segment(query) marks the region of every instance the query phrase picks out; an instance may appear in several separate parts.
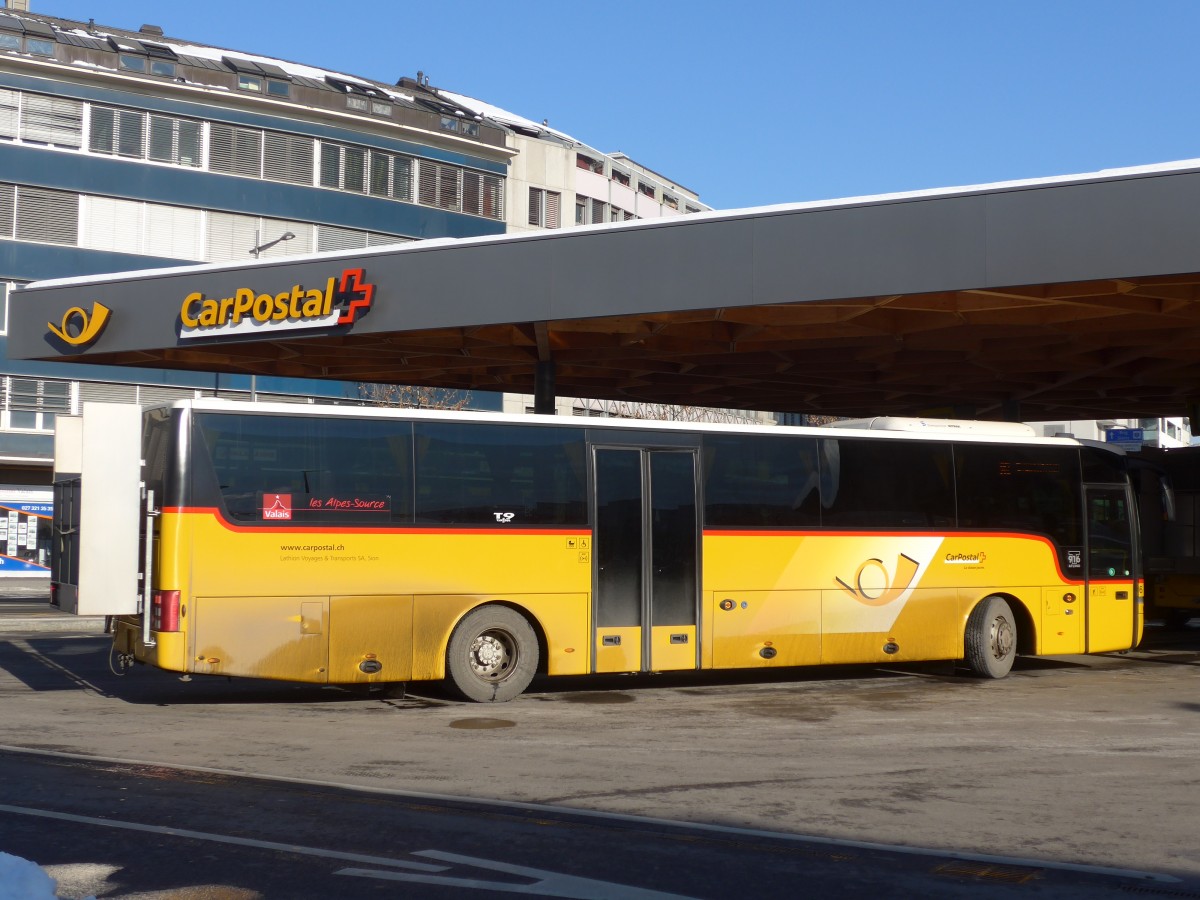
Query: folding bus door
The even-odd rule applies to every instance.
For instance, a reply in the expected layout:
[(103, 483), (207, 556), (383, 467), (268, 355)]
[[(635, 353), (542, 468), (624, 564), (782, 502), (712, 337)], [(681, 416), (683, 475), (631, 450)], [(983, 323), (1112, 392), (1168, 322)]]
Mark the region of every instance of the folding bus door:
[(697, 621), (700, 534), (697, 501), (697, 453), (691, 449), (595, 448), (594, 624), (595, 672), (655, 671), (697, 668), (699, 660)]
[(1087, 507), (1087, 652), (1129, 649), (1136, 637), (1137, 593), (1140, 574), (1137, 569), (1137, 549), (1134, 542), (1132, 506), (1125, 486), (1088, 486), (1084, 487)]

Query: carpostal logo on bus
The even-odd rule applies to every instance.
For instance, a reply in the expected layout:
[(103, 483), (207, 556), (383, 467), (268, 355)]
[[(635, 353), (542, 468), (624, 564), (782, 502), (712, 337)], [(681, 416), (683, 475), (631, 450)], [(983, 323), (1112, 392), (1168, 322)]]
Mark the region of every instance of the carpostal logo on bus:
[(231, 297), (211, 298), (200, 292), (188, 294), (181, 304), (179, 334), (180, 339), (271, 333), (284, 331), (318, 329), (350, 325), (370, 310), (376, 286), (365, 281), (364, 268), (344, 269), (339, 277), (329, 277), (322, 288), (308, 288), (301, 284), (294, 284), (287, 290), (276, 294), (260, 293), (249, 287), (238, 288)]

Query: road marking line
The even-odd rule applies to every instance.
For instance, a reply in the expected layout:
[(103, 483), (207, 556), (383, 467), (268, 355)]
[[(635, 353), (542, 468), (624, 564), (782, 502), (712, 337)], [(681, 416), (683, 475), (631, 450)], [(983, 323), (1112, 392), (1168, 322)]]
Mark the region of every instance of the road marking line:
[(413, 852), (414, 855), (535, 879), (534, 883), (522, 884), (445, 876), (418, 875), (390, 871), (384, 872), (351, 868), (340, 870), (334, 874), (455, 887), (477, 890), (570, 898), (574, 900), (607, 900), (618, 896), (625, 900), (694, 900), (684, 895), (665, 893), (618, 883), (590, 879), (479, 858), (433, 850)]
[(423, 872), (444, 872), (450, 867), (398, 860), (391, 858), (306, 847), (297, 845), (230, 836), (170, 827), (156, 826), (110, 819), (103, 819), (66, 813), (0, 804), (0, 812), (135, 831), (144, 832), (275, 851), (375, 865), (407, 868)]

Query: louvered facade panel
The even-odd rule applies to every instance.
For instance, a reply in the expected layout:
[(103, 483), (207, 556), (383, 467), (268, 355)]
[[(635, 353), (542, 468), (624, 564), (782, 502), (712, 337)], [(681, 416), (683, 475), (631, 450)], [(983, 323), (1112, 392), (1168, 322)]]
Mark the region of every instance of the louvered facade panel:
[(437, 204), (438, 168), (437, 164), (426, 160), (419, 160), (419, 203), (432, 206)]
[(379, 233), (368, 233), (367, 238), (368, 246), (371, 247), (391, 245), (410, 242), (412, 238), (402, 236)]
[(75, 148), (82, 147), (82, 103), (74, 100), (31, 94), (23, 94), (21, 116), (21, 138), (28, 141)]
[(79, 242), (80, 246), (92, 249), (126, 253), (143, 253), (142, 244), (144, 205), (140, 202), (93, 196), (80, 197), (82, 227)]
[(0, 90), (0, 138), (16, 138), (18, 134), (19, 109), (20, 101), (20, 92), (11, 90)]
[(49, 243), (72, 245), (77, 244), (79, 217), (79, 195), (69, 193), (22, 186), (17, 189), (16, 239)]
[(274, 132), (266, 132), (264, 138), (264, 177), (271, 180), (308, 185), (313, 184), (314, 162), (314, 142), (312, 138), (290, 135)]
[(199, 210), (155, 204), (145, 204), (145, 253), (156, 256), (184, 260), (203, 260), (203, 252), (204, 236), (203, 213)]
[(318, 227), (318, 251), (353, 249), (361, 249), (367, 247), (367, 235), (363, 232), (352, 229), (339, 228), (334, 226), (323, 225)]
[(393, 199), (409, 202), (413, 202), (413, 173), (414, 159), (402, 156), (394, 156), (392, 162), (392, 195)]
[(10, 238), (14, 237), (15, 185), (9, 184), (0, 184), (0, 238)]
[(215, 171), (257, 177), (262, 176), (262, 144), (263, 132), (255, 129), (246, 129), (218, 123), (214, 123), (210, 130), (209, 168)]
[(86, 402), (133, 403), (137, 398), (137, 386), (129, 384), (89, 382), (81, 382), (79, 386), (79, 400), (81, 405)]
[(482, 203), (481, 214), (489, 218), (500, 220), (504, 219), (504, 180), (498, 176), (488, 175), (481, 175), (482, 185)]
[(207, 214), (205, 259), (212, 262), (231, 261), (247, 261), (252, 259), (249, 252), (255, 245), (255, 239), (259, 221), (257, 217), (244, 216), (225, 213), (211, 212)]
[(282, 249), (282, 256), (296, 256), (309, 254), (315, 251), (315, 237), (316, 229), (314, 225), (307, 223), (283, 222), (281, 224), (284, 231), (290, 231), (295, 235), (294, 239), (281, 243), (278, 247)]
[(462, 211), (469, 214), (482, 215), (482, 199), (481, 178), (478, 172), (464, 171), (462, 175)]

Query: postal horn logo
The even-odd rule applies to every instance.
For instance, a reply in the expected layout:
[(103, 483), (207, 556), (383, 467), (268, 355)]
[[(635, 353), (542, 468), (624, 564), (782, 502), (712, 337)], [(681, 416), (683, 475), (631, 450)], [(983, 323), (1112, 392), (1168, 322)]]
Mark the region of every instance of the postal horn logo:
[(47, 326), (52, 334), (60, 340), (73, 347), (84, 347), (97, 340), (109, 321), (111, 309), (98, 302), (93, 302), (90, 313), (79, 307), (72, 307), (66, 311), (58, 325), (48, 321)]
[(352, 325), (370, 310), (374, 296), (375, 285), (365, 281), (364, 268), (344, 269), (339, 277), (329, 277), (323, 286), (310, 288), (298, 283), (279, 293), (261, 293), (250, 287), (239, 287), (229, 297), (211, 298), (200, 292), (189, 293), (182, 302), (179, 319), (179, 335), (181, 339), (218, 337), (237, 335), (259, 335), (284, 331), (320, 329)]
[(858, 602), (871, 607), (884, 606), (903, 595), (912, 582), (920, 567), (918, 561), (901, 552), (897, 559), (894, 573), (889, 573), (882, 560), (874, 557), (861, 562), (850, 584), (836, 576), (837, 585)]

